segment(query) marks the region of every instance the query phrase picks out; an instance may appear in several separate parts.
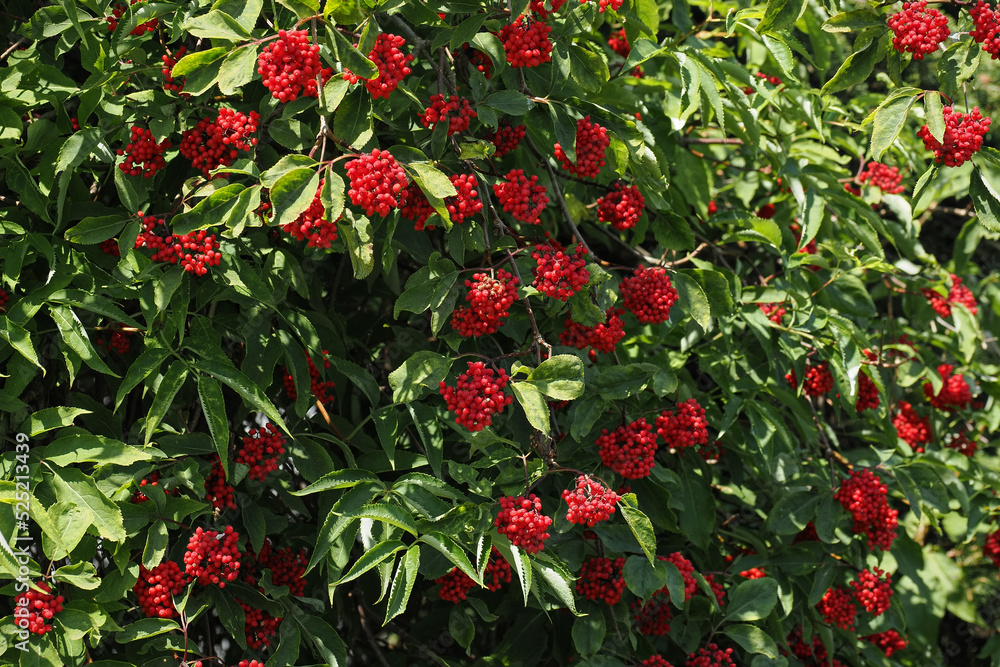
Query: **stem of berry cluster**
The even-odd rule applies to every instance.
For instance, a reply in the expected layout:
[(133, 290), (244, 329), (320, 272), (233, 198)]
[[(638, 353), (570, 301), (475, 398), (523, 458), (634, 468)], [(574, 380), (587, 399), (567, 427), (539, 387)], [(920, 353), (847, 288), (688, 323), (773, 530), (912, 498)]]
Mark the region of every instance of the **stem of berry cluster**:
[(548, 160), (537, 148), (530, 136), (526, 135), (525, 139), (529, 148), (542, 162), (549, 174), (555, 197), (563, 214), (564, 218), (578, 242), (587, 250), (588, 254), (596, 260), (597, 258), (589, 246), (573, 220), (565, 200), (555, 172)]
[[(527, 297), (524, 301), (526, 310), (533, 333), (533, 347), (536, 353), (537, 362), (541, 364), (542, 358), (542, 346), (551, 354), (552, 348), (540, 333), (531, 307)], [(526, 284), (522, 278), (511, 251), (507, 249), (508, 260), (521, 285)]]

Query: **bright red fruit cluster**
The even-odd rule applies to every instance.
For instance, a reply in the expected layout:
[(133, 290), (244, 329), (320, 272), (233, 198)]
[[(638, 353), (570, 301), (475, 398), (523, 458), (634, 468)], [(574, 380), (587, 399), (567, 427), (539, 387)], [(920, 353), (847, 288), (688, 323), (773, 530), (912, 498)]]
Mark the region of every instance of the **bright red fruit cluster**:
[[(674, 552), (666, 556), (658, 556), (657, 560), (671, 562), (676, 566), (680, 572), (684, 581), (685, 589), (685, 602), (691, 598), (698, 589), (698, 584), (694, 574), (695, 570), (692, 562), (679, 552)], [(662, 589), (666, 592), (666, 589)]]
[[(617, 11), (623, 4), (624, 0), (599, 0), (599, 13), (604, 13), (609, 6), (613, 11)], [(581, 0), (581, 3), (585, 3), (589, 0)]]
[[(320, 372), (309, 354), (306, 352), (306, 358), (310, 375), (310, 388), (313, 395), (318, 401), (324, 404), (329, 403), (335, 399), (331, 393), (336, 384), (331, 381), (320, 381)], [(293, 401), (297, 399), (297, 393), (292, 375), (286, 371), (283, 380), (287, 396)], [(331, 368), (331, 363), (328, 358), (329, 351), (324, 349), (322, 355), (325, 369)]]
[(436, 211), (416, 182), (410, 184), (400, 192), (400, 203), (399, 208), (401, 216), (414, 222), (415, 231), (431, 230), (435, 229), (435, 225), (426, 225), (426, 220)]
[[(375, 44), (368, 57), (376, 66), (378, 70), (378, 76), (370, 80), (365, 80), (365, 86), (373, 98), (388, 97), (397, 88), (400, 81), (412, 72), (409, 65), (415, 57), (410, 54), (403, 54), (400, 49), (406, 44), (405, 39), (399, 36), (387, 33), (380, 33)], [(345, 70), (343, 78), (353, 84), (362, 79), (349, 71)]]
[(540, 21), (532, 20), (524, 16), (519, 16), (513, 23), (502, 28), (500, 34), (500, 38), (503, 44), (508, 64), (515, 68), (539, 66), (550, 61), (553, 45), (549, 37), (552, 27)]
[(790, 633), (787, 640), (791, 653), (808, 667), (845, 667), (842, 662), (830, 657), (821, 637), (817, 634), (813, 636), (811, 644), (804, 642), (801, 625)]
[(183, 591), (188, 580), (176, 562), (166, 561), (149, 570), (140, 565), (139, 577), (132, 590), (136, 595), (140, 606), (147, 617), (154, 618), (173, 618), (177, 616), (177, 611), (174, 605), (172, 597), (178, 595)]
[(266, 45), (259, 55), (257, 72), (261, 75), (263, 85), (271, 91), (273, 98), (283, 103), (295, 101), (301, 94), (308, 97), (318, 97), (318, 77), (325, 83), (333, 73), (333, 68), (323, 68), (320, 63), (319, 46), (310, 44), (307, 30), (279, 30), (278, 39)]
[(983, 550), (984, 554), (990, 558), (996, 567), (1000, 568), (1000, 529), (998, 529), (988, 535), (985, 541)]
[(520, 142), (526, 135), (526, 126), (522, 124), (521, 125), (513, 126), (507, 123), (501, 123), (496, 132), (488, 138), (496, 147), (493, 157), (498, 159), (511, 152), (516, 149)]
[(217, 251), (219, 245), (214, 234), (210, 235), (201, 230), (189, 235), (175, 235), (168, 233), (155, 233), (156, 227), (166, 227), (165, 221), (154, 216), (144, 216), (139, 212), (143, 227), (135, 242), (135, 249), (146, 247), (153, 250), (152, 260), (181, 265), (185, 271), (201, 276), (206, 274), (209, 266), (219, 266), (222, 254)]
[(780, 325), (784, 316), (788, 312), (781, 303), (758, 303), (758, 307), (771, 322)]
[(582, 244), (578, 244), (571, 255), (557, 244), (536, 244), (532, 257), (538, 263), (532, 270), (535, 277), (532, 285), (544, 294), (565, 302), (589, 283), (590, 274), (586, 267), (587, 250)]
[(867, 569), (860, 571), (855, 581), (849, 582), (854, 591), (854, 597), (867, 611), (877, 617), (889, 609), (893, 592), (891, 588), (891, 576), (877, 567), (871, 570)]
[(134, 176), (142, 175), (147, 178), (151, 177), (159, 170), (166, 167), (163, 154), (171, 145), (167, 138), (157, 144), (151, 131), (134, 125), (131, 129), (129, 142), (124, 149), (118, 149), (116, 154), (126, 156), (124, 161), (119, 166), (122, 172)]
[(529, 9), (541, 19), (544, 20), (559, 10), (564, 5), (566, 0), (549, 0), (550, 9), (545, 8), (546, 0), (530, 0), (529, 5)]
[(596, 359), (596, 352), (613, 353), (617, 344), (624, 336), (624, 324), (620, 316), (624, 314), (624, 310), (612, 307), (605, 312), (607, 321), (591, 327), (587, 327), (568, 318), (565, 321), (565, 330), (559, 334), (559, 339), (562, 344), (580, 349), (591, 347), (591, 359)]
[(186, 46), (182, 46), (173, 54), (167, 53), (160, 57), (163, 64), (162, 71), (164, 78), (164, 82), (163, 87), (164, 91), (172, 91), (180, 94), (183, 89), (185, 84), (185, 79), (175, 80), (171, 73), (173, 68), (182, 57), (186, 54), (187, 50)]
[(931, 133), (929, 126), (925, 125), (918, 130), (918, 136), (924, 140), (925, 149), (933, 151), (937, 162), (943, 162), (946, 166), (957, 167), (963, 164), (982, 147), (983, 137), (990, 129), (991, 118), (983, 118), (978, 107), (974, 107), (970, 114), (955, 112), (950, 105), (942, 109), (946, 126), (943, 142), (939, 142)]
[(505, 177), (505, 182), (494, 184), (493, 189), (504, 211), (509, 213), (517, 220), (530, 224), (540, 224), (540, 214), (550, 201), (546, 194), (547, 190), (544, 186), (538, 184), (538, 177), (533, 174), (529, 180), (522, 169), (516, 169), (510, 171)]
[(605, 156), (610, 140), (607, 129), (591, 121), (589, 115), (577, 121), (577, 129), (575, 145), (576, 155), (576, 165), (570, 161), (559, 143), (555, 143), (555, 156), (562, 164), (562, 168), (580, 177), (597, 177), (605, 163)]
[(991, 54), (993, 60), (1000, 58), (1000, 6), (992, 10), (986, 0), (980, 0), (969, 10), (975, 26), (970, 34), (974, 41), (982, 45), (983, 50)]
[(606, 487), (600, 482), (586, 475), (579, 475), (576, 481), (576, 488), (572, 490), (567, 489), (562, 492), (562, 498), (568, 504), (567, 520), (576, 524), (585, 524), (590, 527), (608, 519), (615, 511), (615, 505), (620, 499), (619, 495)]
[(858, 177), (861, 183), (865, 183), (878, 188), (885, 194), (897, 194), (905, 191), (905, 187), (901, 184), (902, 176), (899, 172), (898, 167), (890, 167), (887, 165), (874, 161), (868, 163), (867, 167)]
[(964, 433), (952, 434), (944, 443), (945, 446), (958, 452), (968, 457), (973, 457), (978, 449), (978, 445), (976, 441), (976, 437), (974, 433)]
[(845, 588), (838, 587), (829, 589), (817, 605), (817, 609), (827, 623), (834, 624), (841, 629), (853, 631), (857, 613), (856, 607), (849, 592)]
[(642, 661), (641, 665), (648, 667), (672, 667), (671, 663), (667, 662), (660, 654), (656, 654)]
[(457, 387), (453, 388), (441, 381), (439, 385), (440, 391), (448, 406), (448, 410), (456, 415), (455, 422), (473, 431), (479, 431), (492, 424), (493, 415), (501, 413), (505, 407), (513, 402), (513, 397), (505, 395), (503, 391), (509, 381), (509, 377), (504, 369), (499, 369), (495, 374), (493, 369), (486, 368), (484, 362), (468, 362), (468, 371), (457, 378)]
[(949, 291), (949, 296), (948, 301), (951, 303), (957, 303), (964, 306), (975, 316), (978, 312), (978, 308), (975, 297), (970, 289), (966, 286), (962, 284), (962, 279), (954, 274), (950, 274), (950, 278), (952, 285)]
[(98, 337), (98, 344), (105, 347), (110, 350), (122, 355), (127, 354), (131, 346), (132, 331), (122, 331), (120, 323), (112, 323), (107, 330), (111, 336), (103, 336)]
[(257, 131), (260, 116), (256, 111), (252, 111), (247, 115), (229, 108), (221, 108), (215, 118), (206, 117), (199, 120), (195, 127), (184, 132), (179, 147), (180, 154), (190, 160), (194, 168), (200, 169), (207, 178), (216, 167), (231, 165), (239, 155), (239, 151), (248, 151), (257, 144), (257, 139), (251, 136)]
[(596, 557), (584, 561), (576, 585), (577, 592), (590, 600), (596, 601), (601, 600), (610, 605), (615, 605), (620, 601), (625, 585), (622, 571), (625, 561), (624, 557), (616, 558), (613, 562), (610, 558)]
[(610, 469), (628, 479), (638, 479), (648, 476), (654, 465), (654, 456), (657, 450), (656, 437), (651, 426), (643, 417), (626, 425), (621, 425), (610, 433), (605, 428), (596, 441), (598, 452), (603, 464)]
[(467, 575), (458, 568), (455, 567), (446, 574), (434, 580), (434, 583), (442, 585), (437, 594), (440, 599), (457, 604), (466, 599), (468, 592), (475, 587), (475, 582)]
[(476, 111), (472, 109), (467, 99), (453, 95), (446, 101), (443, 95), (437, 94), (430, 97), (431, 104), (421, 116), (421, 121), (425, 128), (436, 129), (438, 123), (444, 122), (448, 124), (447, 136), (464, 132), (469, 129), (471, 119), (477, 117)]
[(636, 186), (624, 186), (619, 182), (614, 182), (612, 191), (597, 200), (598, 217), (601, 222), (610, 223), (614, 229), (623, 231), (634, 227), (641, 217), (646, 202)]
[[(15, 597), (15, 618), (20, 619), (26, 617), (27, 621), (27, 629), (32, 633), (42, 635), (54, 629), (50, 623), (55, 614), (62, 611), (64, 599), (63, 595), (53, 595), (51, 587), (46, 582), (39, 582), (34, 585), (41, 589), (41, 593), (31, 588)], [(26, 613), (19, 610), (26, 609)]]
[(842, 506), (852, 515), (854, 522), (853, 529), (855, 533), (866, 533), (868, 540), (869, 549), (877, 547), (888, 551), (895, 538), (898, 525), (898, 511), (888, 506), (887, 497), (888, 488), (870, 469), (852, 470), (849, 478), (843, 481), (835, 496)]
[(518, 280), (505, 270), (498, 269), (495, 277), (486, 273), (475, 273), (472, 280), (466, 280), (465, 284), (469, 289), (466, 300), (470, 306), (455, 308), (452, 319), (452, 327), (461, 335), (467, 337), (479, 336), (495, 333), (509, 315), (510, 306), (518, 299), (517, 288)]
[(676, 414), (672, 411), (665, 411), (656, 418), (657, 434), (663, 438), (668, 448), (676, 450), (697, 445), (705, 445), (708, 441), (707, 421), (705, 412), (696, 399), (692, 398), (679, 403), (676, 407)]
[(271, 640), (277, 633), (283, 618), (275, 618), (267, 611), (255, 608), (245, 603), (241, 600), (237, 600), (245, 615), (245, 625), (244, 629), (247, 645), (252, 649), (261, 650), (271, 646)]
[(624, 307), (631, 312), (642, 323), (653, 324), (665, 322), (669, 319), (671, 309), (678, 299), (678, 294), (665, 270), (659, 267), (649, 268), (641, 266), (634, 270), (633, 276), (624, 278), (619, 286)]
[(239, 535), (228, 525), (222, 533), (212, 530), (206, 531), (199, 527), (191, 537), (184, 555), (185, 573), (189, 576), (197, 579), (199, 584), (203, 586), (214, 584), (223, 589), (227, 581), (232, 581), (237, 578), (240, 565), (240, 554), (238, 545)]
[(326, 210), (321, 198), (321, 193), (326, 179), (321, 180), (310, 206), (293, 221), (282, 226), (282, 230), (289, 234), (297, 240), (306, 240), (308, 247), (325, 249), (329, 249), (333, 241), (337, 240), (337, 224), (327, 219)]
[(215, 454), (212, 458), (213, 467), (209, 475), (205, 480), (206, 496), (206, 500), (212, 504), (213, 510), (236, 509), (237, 507), (234, 501), (234, 489), (226, 480), (224, 470), (219, 456)]
[(628, 41), (625, 29), (623, 28), (612, 32), (608, 40), (608, 46), (618, 55), (627, 58), (630, 52), (631, 47)]
[(501, 509), (494, 523), (499, 533), (505, 535), (512, 544), (522, 549), (529, 554), (537, 553), (543, 549), (545, 540), (549, 538), (547, 530), (552, 525), (552, 518), (541, 514), (541, 500), (534, 494), (529, 494), (526, 499), (524, 496), (511, 497), (507, 496), (501, 497), (499, 501)]
[[(120, 20), (127, 10), (126, 5), (117, 2), (112, 11), (112, 16), (106, 18), (108, 22), (108, 31), (112, 32), (116, 31)], [(141, 36), (148, 32), (154, 32), (159, 26), (159, 20), (155, 18), (148, 21), (141, 23), (131, 30), (129, 34), (135, 36)], [(130, 5), (135, 5), (145, 0), (130, 0)]]
[(346, 163), (345, 167), (350, 181), (349, 195), (353, 204), (363, 207), (369, 216), (377, 212), (384, 217), (400, 205), (401, 192), (407, 187), (409, 181), (403, 169), (389, 152), (376, 148), (369, 154), (361, 154), (357, 158)]
[(859, 413), (867, 409), (876, 409), (880, 403), (880, 398), (877, 386), (866, 373), (860, 372), (858, 376), (858, 383), (857, 387), (858, 393), (858, 397), (856, 401), (856, 412)]
[(893, 47), (901, 53), (912, 52), (914, 60), (922, 60), (926, 54), (933, 53), (950, 34), (947, 17), (935, 9), (927, 9), (927, 0), (921, 0), (917, 2), (904, 2), (902, 11), (888, 17), (888, 25), (893, 33)]
[(883, 651), (886, 657), (891, 657), (894, 652), (902, 651), (907, 647), (908, 643), (907, 639), (902, 637), (894, 628), (886, 631), (861, 637), (862, 640), (873, 644)]
[(456, 189), (456, 195), (445, 198), (445, 206), (453, 223), (460, 224), (483, 209), (483, 202), (479, 199), (478, 182), (474, 176), (465, 174), (453, 174), (450, 178), (451, 183)]
[(243, 579), (248, 583), (255, 583), (266, 568), (272, 572), (271, 582), (276, 586), (288, 586), (291, 596), (304, 596), (306, 583), (305, 574), (308, 557), (305, 548), (295, 552), (291, 547), (275, 549), (269, 537), (265, 538), (259, 553), (255, 554), (252, 549), (248, 549), (248, 565), (247, 574)]
[(803, 385), (803, 392), (809, 396), (819, 396), (829, 392), (833, 389), (834, 382), (832, 374), (829, 369), (829, 363), (824, 361), (817, 364), (815, 366), (807, 364), (805, 378)]
[(7, 290), (0, 289), (0, 312), (4, 312), (6, 305), (10, 299), (10, 295), (5, 291)]
[(943, 384), (941, 390), (935, 395), (931, 382), (927, 382), (923, 386), (924, 395), (928, 398), (932, 406), (943, 411), (951, 411), (968, 407), (972, 400), (971, 390), (963, 375), (959, 374), (953, 374), (954, 367), (949, 364), (942, 364), (937, 367), (938, 374), (942, 377)]
[(242, 438), (243, 446), (236, 452), (235, 463), (246, 464), (250, 469), (247, 477), (263, 482), (268, 473), (278, 469), (278, 458), (285, 453), (284, 445), (286, 441), (284, 436), (273, 423), (269, 423), (263, 428), (250, 430), (248, 435)]
[(689, 658), (686, 663), (686, 667), (735, 667), (736, 663), (732, 660), (733, 649), (729, 648), (724, 650), (719, 648), (717, 644), (711, 643), (706, 647), (698, 649), (698, 652), (693, 652), (689, 654)]
[(909, 402), (900, 401), (898, 405), (898, 411), (891, 421), (897, 431), (898, 436), (908, 443), (918, 454), (925, 450), (922, 445), (930, 442), (930, 429), (929, 418), (918, 415)]
[(135, 490), (131, 499), (131, 502), (136, 503), (140, 503), (148, 501), (149, 499), (141, 490), (142, 487), (151, 486), (158, 486), (158, 482), (159, 476), (157, 472), (153, 471), (149, 478), (144, 478), (141, 480), (139, 485), (140, 489)]

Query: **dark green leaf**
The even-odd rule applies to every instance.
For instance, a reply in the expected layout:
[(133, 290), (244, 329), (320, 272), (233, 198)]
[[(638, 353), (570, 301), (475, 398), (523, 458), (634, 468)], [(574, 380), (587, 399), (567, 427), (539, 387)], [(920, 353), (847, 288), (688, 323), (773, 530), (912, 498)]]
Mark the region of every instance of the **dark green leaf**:
[(778, 584), (774, 579), (768, 578), (743, 581), (731, 592), (726, 609), (726, 619), (733, 621), (753, 621), (765, 618), (775, 606), (777, 599)]

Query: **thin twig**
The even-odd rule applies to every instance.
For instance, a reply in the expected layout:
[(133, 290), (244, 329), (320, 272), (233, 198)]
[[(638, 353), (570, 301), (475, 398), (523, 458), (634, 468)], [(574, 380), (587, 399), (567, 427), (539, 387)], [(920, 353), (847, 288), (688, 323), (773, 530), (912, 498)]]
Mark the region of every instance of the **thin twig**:
[(529, 135), (526, 135), (525, 138), (530, 149), (542, 162), (549, 174), (555, 197), (566, 221), (574, 235), (587, 251), (591, 257), (597, 258), (578, 229), (569, 210), (564, 197), (555, 172), (547, 159), (538, 149)]
[(0, 61), (5, 60), (9, 55), (20, 47), (20, 46), (28, 41), (26, 38), (20, 38), (11, 46), (0, 55)]

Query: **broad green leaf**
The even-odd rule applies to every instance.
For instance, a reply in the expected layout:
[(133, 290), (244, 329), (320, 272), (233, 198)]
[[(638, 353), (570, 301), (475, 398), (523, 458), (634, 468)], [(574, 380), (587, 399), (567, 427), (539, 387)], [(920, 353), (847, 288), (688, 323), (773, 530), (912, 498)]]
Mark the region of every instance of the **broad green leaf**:
[(187, 378), (188, 372), (187, 366), (183, 361), (177, 360), (172, 363), (158, 385), (153, 401), (146, 419), (144, 442), (149, 443), (156, 428), (169, 411), (177, 394)]
[(452, 537), (440, 532), (431, 532), (419, 537), (419, 540), (429, 545), (441, 553), (479, 586), (483, 585), (482, 578), (469, 559), (464, 550)]
[(690, 317), (706, 332), (711, 328), (711, 305), (702, 287), (693, 279), (682, 273), (676, 273), (672, 276), (674, 286), (678, 293), (679, 299), (671, 314), (673, 319), (673, 313), (678, 310)]
[(50, 461), (60, 467), (83, 462), (92, 462), (102, 465), (112, 464), (126, 466), (136, 462), (149, 460), (153, 458), (151, 453), (126, 444), (118, 440), (83, 432), (61, 437), (49, 444), (44, 451), (44, 459)]
[(833, 77), (822, 87), (821, 94), (825, 95), (835, 93), (851, 87), (868, 79), (875, 64), (881, 59), (877, 39), (873, 39), (858, 51), (849, 56), (844, 62)]
[[(651, 565), (655, 567), (656, 559), (656, 537), (652, 524), (646, 515), (636, 507), (629, 505), (624, 497), (619, 508), (628, 525)], [(631, 495), (627, 493), (626, 498)]]
[(57, 498), (61, 502), (66, 502), (86, 510), (92, 517), (91, 521), (103, 538), (115, 542), (122, 542), (126, 536), (120, 509), (98, 489), (93, 478), (74, 468), (53, 469), (52, 476)]
[(492, 93), (483, 100), (483, 104), (491, 107), (503, 113), (514, 116), (520, 116), (525, 114), (533, 108), (534, 104), (527, 96), (520, 92), (512, 90), (503, 90)]
[(849, 32), (871, 27), (881, 26), (885, 24), (885, 17), (870, 9), (856, 10), (838, 13), (827, 20), (822, 26), (823, 31), (834, 33)]
[(246, 84), (252, 80), (257, 72), (258, 59), (257, 46), (251, 43), (237, 49), (229, 54), (221, 65), (217, 82), (220, 92), (224, 95), (234, 95)]
[(294, 617), (301, 627), (303, 633), (310, 642), (323, 663), (329, 667), (347, 667), (347, 649), (343, 642), (333, 628), (325, 621), (317, 616), (302, 614)]
[(376, 503), (362, 507), (352, 512), (351, 516), (355, 518), (367, 518), (385, 523), (402, 529), (417, 537), (418, 533), (417, 528), (412, 516), (408, 511), (397, 505), (381, 504)]
[(234, 390), (249, 404), (262, 413), (285, 433), (290, 432), (281, 415), (271, 402), (255, 383), (251, 382), (247, 376), (232, 366), (231, 362), (225, 362), (215, 359), (201, 359), (198, 363), (198, 368), (201, 372), (213, 376)]
[(364, 79), (370, 80), (377, 78), (379, 71), (375, 64), (364, 55), (338, 30), (329, 31), (334, 37), (336, 41), (336, 47), (339, 58), (346, 70)]
[(943, 106), (941, 100), (941, 96), (935, 91), (925, 91), (924, 96), (924, 106), (925, 118), (931, 134), (938, 142), (943, 142), (946, 128), (943, 115)]
[(332, 585), (336, 586), (353, 580), (389, 559), (394, 557), (399, 551), (407, 548), (405, 544), (398, 540), (387, 540), (368, 550), (358, 559), (347, 573)]
[(184, 29), (192, 35), (205, 39), (219, 39), (231, 41), (241, 41), (251, 39), (251, 34), (236, 20), (221, 10), (213, 10), (205, 14), (191, 18), (184, 22)]
[(408, 549), (404, 557), (400, 559), (392, 585), (387, 606), (385, 622), (387, 623), (405, 610), (416, 580), (420, 559), (420, 548), (418, 544), (413, 544)]
[(778, 583), (772, 577), (745, 581), (731, 591), (726, 609), (726, 619), (732, 621), (755, 621), (767, 617), (777, 602)]
[(556, 355), (544, 361), (528, 375), (527, 381), (545, 395), (556, 400), (572, 400), (579, 397), (584, 392), (583, 372), (583, 364), (579, 357), (572, 355)]
[(113, 410), (117, 411), (125, 397), (142, 381), (161, 366), (163, 361), (171, 355), (167, 349), (147, 347), (130, 367), (118, 390)]
[(33, 413), (19, 428), (19, 432), (27, 433), (32, 438), (48, 431), (72, 425), (73, 421), (79, 416), (86, 414), (92, 414), (91, 410), (59, 406), (61, 407), (46, 408)]
[(991, 231), (1000, 233), (1000, 197), (997, 192), (986, 179), (981, 169), (977, 167), (972, 172), (969, 189), (969, 194), (972, 199), (979, 223)]
[(550, 413), (548, 405), (542, 393), (537, 387), (527, 382), (515, 382), (510, 385), (516, 399), (523, 409), (530, 424), (536, 429), (547, 435), (551, 432)]
[(901, 95), (891, 99), (879, 107), (874, 116), (873, 127), (869, 152), (869, 156), (876, 161), (880, 159), (885, 152), (895, 141), (904, 126), (908, 112), (915, 100), (915, 93), (911, 94)]
[(317, 193), (320, 179), (319, 175), (315, 170), (308, 168), (299, 168), (288, 172), (279, 179), (270, 190), (270, 196), (275, 212), (275, 224), (282, 225), (294, 222), (311, 204)]
[(90, 245), (97, 244), (112, 238), (123, 229), (128, 220), (120, 215), (110, 215), (106, 216), (85, 218), (76, 225), (67, 230), (64, 235), (67, 241), (83, 245)]
[(755, 626), (747, 624), (737, 624), (724, 627), (723, 633), (736, 642), (745, 650), (750, 653), (767, 655), (767, 657), (776, 659), (780, 656), (777, 647), (773, 639), (763, 630)]
[(218, 47), (206, 50), (190, 53), (181, 58), (174, 66), (171, 71), (171, 76), (175, 78), (185, 77), (224, 57), (228, 53), (228, 49), (224, 47)]
[(764, 17), (757, 26), (756, 31), (760, 33), (785, 28), (793, 24), (802, 16), (807, 6), (807, 0), (768, 0)]
[(49, 304), (49, 312), (59, 331), (64, 343), (74, 352), (89, 366), (97, 372), (116, 377), (119, 376), (112, 371), (98, 354), (84, 328), (81, 322), (71, 308), (61, 305)]
[(667, 568), (665, 562), (657, 560), (652, 563), (642, 557), (633, 555), (628, 557), (622, 569), (622, 575), (629, 590), (642, 600), (648, 600), (657, 591), (663, 588), (667, 583)]
[(419, 351), (414, 354), (388, 375), (389, 385), (393, 390), (393, 403), (408, 403), (421, 399), (429, 393), (439, 391), (439, 382), (446, 378), (454, 360), (430, 351)]

